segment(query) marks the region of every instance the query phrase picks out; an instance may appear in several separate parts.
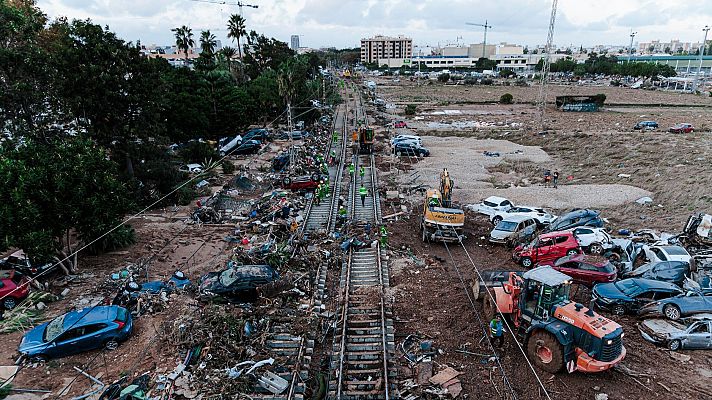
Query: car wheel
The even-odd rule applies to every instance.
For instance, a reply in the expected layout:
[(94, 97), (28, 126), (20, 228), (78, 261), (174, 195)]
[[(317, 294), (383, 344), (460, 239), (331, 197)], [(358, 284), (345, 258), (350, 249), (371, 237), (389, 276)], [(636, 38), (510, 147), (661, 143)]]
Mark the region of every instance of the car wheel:
[(319, 174), (315, 173), (311, 175), (311, 179), (313, 182), (317, 182), (321, 179), (320, 178)]
[(675, 321), (679, 319), (681, 315), (680, 309), (676, 306), (672, 304), (668, 304), (664, 306), (663, 311), (664, 315), (669, 319)]
[(669, 350), (674, 351), (680, 350), (682, 346), (681, 345), (681, 341), (676, 339), (669, 341), (667, 348), (668, 347)]
[(600, 255), (602, 254), (604, 250), (602, 245), (598, 243), (592, 243), (589, 247), (589, 253), (595, 255)]
[(399, 157), (403, 156), (402, 155), (402, 152), (398, 151), (397, 153), (396, 151), (396, 156)]
[(500, 216), (495, 216), (492, 220), (493, 225), (497, 225), (504, 219)]
[(285, 177), (284, 179), (283, 177), (283, 184), (284, 186), (288, 186), (291, 182), (291, 179), (289, 177)]
[(110, 339), (104, 342), (104, 347), (107, 351), (108, 350), (112, 351), (117, 349), (119, 345), (118, 341), (115, 339)]
[(14, 308), (16, 305), (17, 304), (15, 299), (13, 298), (8, 297), (3, 300), (3, 306), (6, 310), (10, 310)]
[(567, 251), (566, 255), (568, 256), (572, 256), (578, 254), (578, 251), (576, 249), (572, 249), (568, 251)]
[(615, 305), (612, 309), (612, 313), (615, 315), (624, 315), (626, 311), (626, 308), (622, 305)]
[(526, 268), (530, 268), (533, 264), (532, 259), (528, 257), (523, 257), (520, 262), (521, 262), (521, 265)]

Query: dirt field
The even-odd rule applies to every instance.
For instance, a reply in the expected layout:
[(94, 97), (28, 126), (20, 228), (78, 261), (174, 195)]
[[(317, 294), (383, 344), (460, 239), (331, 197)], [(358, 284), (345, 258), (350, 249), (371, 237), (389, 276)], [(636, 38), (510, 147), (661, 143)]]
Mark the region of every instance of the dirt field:
[[(502, 195), (520, 203), (545, 206), (561, 211), (576, 207), (596, 207), (610, 220), (610, 228), (652, 228), (678, 232), (692, 211), (712, 210), (712, 202), (706, 182), (712, 175), (710, 132), (674, 135), (662, 131), (642, 133), (630, 129), (637, 120), (654, 119), (663, 127), (686, 120), (707, 131), (712, 125), (712, 101), (706, 98), (681, 94), (598, 87), (554, 87), (551, 94), (606, 94), (610, 103), (639, 105), (612, 107), (597, 113), (565, 113), (548, 110), (549, 135), (537, 135), (537, 115), (532, 104), (497, 105), (475, 103), (496, 101), (505, 91), (513, 94), (516, 101), (534, 101), (538, 88), (445, 86), (435, 84), (419, 88), (406, 82), (379, 86), (379, 96), (398, 106), (396, 110), (414, 132), (423, 136), (423, 144), (431, 150), (431, 156), (396, 167), (388, 156), (382, 160), (383, 182), (391, 187), (399, 183), (402, 190), (422, 184), (428, 187), (436, 186), (441, 168), (448, 168), (455, 182), (454, 201), (464, 204), (491, 195)], [(458, 245), (425, 244), (419, 238), (419, 214), (422, 194), (411, 193), (401, 201), (410, 212), (388, 226), (396, 254), (391, 274), (397, 344), (412, 333), (431, 340), (439, 353), (434, 358), (436, 365), (448, 365), (464, 373), (458, 377), (463, 383), (463, 393), (476, 397), (499, 397), (504, 388), (502, 378), (489, 357), (478, 318), (484, 318), (480, 302), (473, 310), (466, 294), (476, 274), (463, 248)], [(645, 342), (638, 331), (636, 317), (614, 317), (624, 327), (627, 355), (622, 365), (638, 374), (636, 378), (615, 370), (599, 374), (549, 374), (536, 370), (552, 398), (594, 398), (599, 393), (606, 393), (609, 399), (703, 399), (712, 397), (708, 383), (712, 370), (712, 355), (707, 351), (681, 351), (682, 357)], [(467, 212), (465, 245), (478, 269), (517, 269), (508, 250), (485, 242), (492, 225), (483, 217)], [(544, 399), (532, 372), (509, 336), (500, 359), (519, 399)], [(560, 171), (563, 182), (558, 190), (541, 187), (542, 173), (546, 168)], [(402, 104), (418, 104), (418, 113), (412, 117), (402, 116)], [(591, 293), (582, 287), (575, 291), (574, 299), (586, 305)], [(402, 362), (400, 373), (403, 378), (413, 377), (414, 371)], [(653, 204), (641, 206), (634, 201), (643, 196), (653, 197)], [(646, 105), (653, 104), (705, 105), (705, 107), (663, 107)], [(501, 153), (499, 157), (485, 156), (484, 151)], [(482, 356), (458, 353), (464, 349)]]

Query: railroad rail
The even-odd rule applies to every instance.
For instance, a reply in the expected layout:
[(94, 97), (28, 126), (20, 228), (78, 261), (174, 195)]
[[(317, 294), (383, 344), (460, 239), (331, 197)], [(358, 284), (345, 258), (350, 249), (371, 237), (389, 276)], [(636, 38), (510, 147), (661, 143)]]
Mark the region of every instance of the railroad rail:
[[(396, 373), (391, 366), (390, 357), (394, 350), (394, 328), (384, 297), (384, 289), (389, 286), (389, 275), (384, 252), (377, 241), (375, 246), (349, 251), (347, 261), (343, 264), (340, 282), (343, 297), (341, 305), (339, 326), (336, 330), (331, 361), (332, 376), (329, 384), (328, 399), (390, 399), (393, 391), (393, 384)], [(371, 223), (372, 228), (371, 240), (377, 238), (378, 227), (381, 221), (380, 203), (377, 188), (377, 176), (373, 154), (355, 156), (356, 172), (350, 181), (349, 212), (353, 224)], [(369, 192), (363, 201), (358, 193), (362, 184)], [(362, 179), (358, 171), (362, 165), (366, 173)], [(358, 122), (359, 108), (357, 107), (354, 120)]]

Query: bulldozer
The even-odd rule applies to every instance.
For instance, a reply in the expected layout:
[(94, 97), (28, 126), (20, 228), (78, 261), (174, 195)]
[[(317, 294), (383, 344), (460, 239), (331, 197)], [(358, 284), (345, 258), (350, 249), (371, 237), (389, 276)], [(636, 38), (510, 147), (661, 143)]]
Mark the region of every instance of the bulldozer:
[(466, 237), (463, 234), (465, 218), (464, 211), (459, 208), (455, 208), (452, 203), (452, 190), (454, 183), (450, 177), (447, 169), (443, 169), (440, 178), (440, 190), (431, 188), (426, 191), (423, 207), (423, 215), (421, 223), (422, 238), (423, 242), (431, 241), (454, 242), (462, 240)]
[(577, 371), (592, 373), (608, 370), (622, 361), (627, 353), (622, 341), (624, 331), (619, 324), (594, 312), (592, 306), (586, 307), (569, 299), (572, 278), (548, 266), (541, 266), (525, 272), (517, 271), (483, 271), (481, 275), (483, 280), (474, 282), (473, 289), (475, 297), (483, 299), (485, 315), (490, 317), (499, 311), (507, 319), (517, 338), (526, 350), (527, 356), (538, 368), (550, 373), (557, 373), (565, 368), (570, 373)]

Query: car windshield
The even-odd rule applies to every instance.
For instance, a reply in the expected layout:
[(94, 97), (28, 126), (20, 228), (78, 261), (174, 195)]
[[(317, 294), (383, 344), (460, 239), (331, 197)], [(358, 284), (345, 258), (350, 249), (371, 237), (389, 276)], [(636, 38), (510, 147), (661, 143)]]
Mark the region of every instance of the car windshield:
[(52, 320), (46, 327), (44, 333), (44, 342), (50, 342), (56, 339), (64, 330), (64, 321), (66, 314), (59, 316)]
[(504, 231), (509, 232), (513, 232), (515, 231), (518, 224), (514, 222), (508, 221), (502, 221), (496, 226), (496, 230)]
[(678, 256), (688, 255), (687, 251), (684, 248), (676, 246), (670, 246), (672, 247), (667, 247), (663, 248), (665, 252), (669, 254), (669, 255)]
[(620, 291), (626, 295), (631, 296), (635, 295), (640, 289), (638, 285), (634, 281), (630, 280), (624, 280), (613, 283)]
[(226, 270), (220, 275), (220, 283), (224, 286), (228, 287), (232, 285), (239, 277), (240, 274), (238, 274), (237, 270), (233, 268), (230, 268)]

